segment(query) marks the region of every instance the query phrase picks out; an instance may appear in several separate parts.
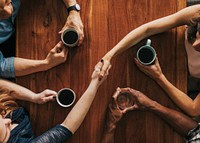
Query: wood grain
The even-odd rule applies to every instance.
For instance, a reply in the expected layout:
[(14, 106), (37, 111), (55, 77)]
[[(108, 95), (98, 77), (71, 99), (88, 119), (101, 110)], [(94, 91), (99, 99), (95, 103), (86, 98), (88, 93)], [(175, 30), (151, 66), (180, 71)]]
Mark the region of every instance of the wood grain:
[[(76, 92), (78, 100), (89, 84), (91, 74), (95, 65), (103, 56), (107, 52), (125, 36), (129, 32), (140, 25), (155, 19), (171, 14), (186, 6), (185, 0), (161, 0), (108, 0), (76, 0), (81, 6), (81, 15), (84, 26), (85, 38), (81, 48), (70, 49), (67, 62), (48, 71), (34, 74), (18, 78), (16, 82), (36, 92), (40, 92), (47, 88), (57, 91), (64, 87), (70, 87)], [(170, 108), (177, 109), (176, 107), (164, 92), (155, 82), (138, 70), (133, 60), (136, 55), (136, 50), (141, 46), (145, 44), (146, 40), (142, 40), (141, 42), (113, 59), (111, 63), (112, 67), (108, 78), (99, 89), (91, 108), (82, 125), (70, 140), (71, 143), (99, 143), (104, 125), (106, 109), (112, 95), (117, 87), (131, 87), (140, 90), (151, 98)], [(64, 24), (67, 16), (65, 12), (66, 9), (61, 0), (28, 0), (30, 1), (22, 0), (21, 8), (17, 20), (17, 56), (26, 58), (37, 59), (44, 59), (49, 51), (60, 39), (59, 31)], [(116, 130), (115, 137), (115, 143), (179, 143), (184, 141), (176, 132), (157, 116), (149, 112), (134, 111), (125, 115), (119, 123)], [(187, 72), (183, 42), (183, 29), (179, 28), (150, 37), (152, 41), (152, 45), (156, 50), (163, 72), (170, 81), (185, 92), (187, 88)], [(20, 102), (30, 112), (30, 116), (35, 134), (39, 135), (57, 124), (62, 122), (72, 108), (61, 108), (56, 102), (48, 103), (44, 105), (38, 105), (25, 102)]]

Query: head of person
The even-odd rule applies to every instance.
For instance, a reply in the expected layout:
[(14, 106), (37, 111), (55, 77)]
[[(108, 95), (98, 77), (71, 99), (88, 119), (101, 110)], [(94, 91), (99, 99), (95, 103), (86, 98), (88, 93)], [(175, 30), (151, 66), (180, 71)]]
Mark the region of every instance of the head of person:
[(13, 10), (12, 1), (10, 0), (0, 0), (0, 20), (5, 19), (6, 19), (12, 16)]
[(187, 32), (187, 38), (188, 40), (192, 45), (195, 50), (200, 52), (200, 22), (195, 23), (197, 24), (188, 27)]
[(6, 143), (8, 140), (10, 136), (11, 128), (11, 119), (9, 118), (5, 118), (6, 116), (7, 115), (13, 111), (14, 110), (18, 108), (18, 105), (17, 104), (9, 95), (5, 94), (0, 94), (0, 143)]

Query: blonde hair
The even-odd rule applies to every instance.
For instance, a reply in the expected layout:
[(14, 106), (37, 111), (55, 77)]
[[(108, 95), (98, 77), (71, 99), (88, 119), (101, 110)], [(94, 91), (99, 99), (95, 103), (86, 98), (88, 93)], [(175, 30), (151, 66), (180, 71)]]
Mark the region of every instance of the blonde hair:
[(9, 95), (7, 94), (0, 94), (0, 115), (2, 115), (4, 117), (14, 110), (15, 110), (18, 108), (18, 104), (14, 101), (16, 100)]

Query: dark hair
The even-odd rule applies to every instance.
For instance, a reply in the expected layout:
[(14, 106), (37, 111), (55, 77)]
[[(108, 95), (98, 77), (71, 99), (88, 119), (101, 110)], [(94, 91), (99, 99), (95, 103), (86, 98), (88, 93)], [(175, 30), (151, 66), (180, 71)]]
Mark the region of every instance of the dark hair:
[(188, 27), (187, 32), (187, 38), (190, 43), (193, 43), (196, 38), (196, 33), (198, 32), (200, 35), (200, 22), (199, 22), (196, 24)]

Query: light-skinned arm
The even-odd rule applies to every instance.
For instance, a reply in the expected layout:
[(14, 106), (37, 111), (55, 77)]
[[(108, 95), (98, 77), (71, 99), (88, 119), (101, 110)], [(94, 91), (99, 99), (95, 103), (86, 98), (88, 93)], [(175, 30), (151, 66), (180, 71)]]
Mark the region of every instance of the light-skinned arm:
[(50, 101), (54, 100), (54, 98), (52, 98), (58, 94), (54, 91), (47, 89), (40, 93), (35, 93), (30, 90), (26, 88), (9, 81), (2, 79), (0, 79), (0, 94), (2, 94), (4, 93), (11, 96), (12, 98), (21, 100), (28, 101), (35, 103), (42, 104), (47, 102)]
[[(80, 15), (80, 12), (76, 11), (77, 10), (73, 10), (69, 12), (68, 15), (67, 19), (64, 26), (60, 32), (58, 33), (62, 33), (64, 30), (65, 29), (71, 27), (72, 27), (77, 30), (77, 31), (79, 35), (79, 39), (78, 46), (80, 46), (83, 41), (84, 38), (83, 25)], [(67, 8), (76, 4), (77, 3), (76, 0), (63, 0), (64, 3), (66, 7)]]
[(171, 83), (170, 83), (162, 72), (158, 59), (157, 57), (155, 63), (156, 64), (149, 66), (145, 66), (139, 63), (137, 59), (135, 59), (135, 62), (139, 69), (156, 81), (158, 84), (168, 95), (174, 102), (176, 105), (189, 115), (192, 116), (196, 116), (200, 115), (200, 94), (193, 100), (186, 94), (177, 88)]
[(44, 60), (34, 60), (26, 59), (15, 57), (14, 61), (15, 75), (16, 76), (22, 76), (38, 72), (43, 71), (49, 70), (50, 69), (66, 61), (68, 52), (68, 49), (64, 46), (62, 42), (61, 41), (52, 49), (51, 49), (47, 56)]
[(81, 97), (75, 105), (67, 116), (62, 125), (69, 129), (72, 133), (76, 133), (75, 132), (79, 127), (83, 121), (95, 97), (97, 91), (102, 82), (105, 80), (108, 74), (109, 68), (110, 70), (111, 64), (107, 70), (105, 75), (101, 81), (100, 82), (98, 78), (102, 67), (102, 62), (99, 62), (95, 67), (95, 69), (92, 75), (92, 78), (90, 83), (88, 87)]
[[(170, 15), (144, 24), (133, 30), (129, 33), (118, 43), (107, 53), (106, 53), (104, 57), (103, 56), (104, 61), (108, 61), (110, 62), (112, 58), (126, 50), (139, 42), (144, 39), (148, 37), (159, 33), (164, 32), (173, 28), (184, 25), (190, 25), (199, 19), (199, 17), (200, 5), (195, 5), (183, 9), (175, 13)], [(102, 76), (107, 68), (107, 65), (104, 65), (102, 70), (101, 75)]]

